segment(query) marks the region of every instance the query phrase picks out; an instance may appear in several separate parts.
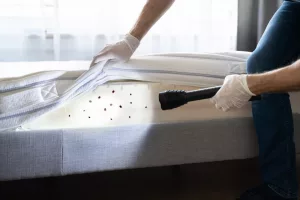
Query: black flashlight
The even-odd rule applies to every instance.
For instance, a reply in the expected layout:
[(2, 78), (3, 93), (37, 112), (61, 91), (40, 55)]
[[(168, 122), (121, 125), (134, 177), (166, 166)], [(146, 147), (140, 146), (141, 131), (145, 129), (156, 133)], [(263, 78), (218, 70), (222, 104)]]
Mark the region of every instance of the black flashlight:
[[(170, 90), (159, 93), (159, 101), (161, 105), (161, 109), (164, 110), (168, 110), (176, 108), (188, 103), (188, 102), (206, 99), (213, 97), (218, 91), (221, 87), (222, 86), (215, 86), (217, 87), (212, 87), (196, 90), (189, 91), (179, 90)], [(248, 101), (253, 101), (262, 99), (261, 98), (261, 96), (252, 96), (250, 100)]]

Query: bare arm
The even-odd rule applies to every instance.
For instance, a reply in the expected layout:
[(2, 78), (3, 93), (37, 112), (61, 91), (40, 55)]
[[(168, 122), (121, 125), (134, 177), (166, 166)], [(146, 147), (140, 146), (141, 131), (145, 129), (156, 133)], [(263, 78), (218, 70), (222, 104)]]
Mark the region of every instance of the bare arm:
[(148, 0), (141, 13), (137, 21), (134, 26), (130, 32), (130, 34), (140, 40), (141, 40), (162, 15), (168, 10), (175, 0)]
[(298, 60), (298, 61), (286, 67), (268, 72), (262, 74), (250, 75), (247, 78), (248, 86), (250, 90), (251, 91), (255, 94), (260, 94), (270, 92), (287, 92), (291, 91), (300, 90), (300, 60)]

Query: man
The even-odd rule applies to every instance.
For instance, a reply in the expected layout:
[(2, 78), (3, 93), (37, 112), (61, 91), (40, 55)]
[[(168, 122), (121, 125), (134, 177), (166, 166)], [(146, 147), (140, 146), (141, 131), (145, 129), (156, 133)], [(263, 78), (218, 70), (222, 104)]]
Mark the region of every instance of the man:
[[(293, 123), (292, 114), (289, 96), (286, 92), (300, 89), (300, 61), (296, 61), (300, 54), (300, 1), (292, 0), (286, 0), (272, 18), (257, 47), (250, 57), (247, 62), (247, 67), (248, 75), (230, 75), (226, 77), (223, 86), (219, 91), (211, 100), (217, 108), (226, 111), (233, 107), (241, 107), (254, 95), (261, 95), (263, 100), (252, 102), (253, 117), (258, 139), (259, 147), (259, 157), (264, 184), (249, 190), (245, 192), (240, 196), (239, 200), (278, 200), (285, 199), (296, 200), (298, 193), (298, 185), (296, 175), (295, 151)], [(142, 11), (140, 16), (132, 30), (127, 34), (123, 40), (115, 44), (105, 47), (94, 59), (91, 65), (93, 65), (100, 60), (113, 59), (121, 61), (127, 61), (139, 45), (140, 41), (149, 30), (164, 13), (173, 4), (174, 0), (148, 0)]]

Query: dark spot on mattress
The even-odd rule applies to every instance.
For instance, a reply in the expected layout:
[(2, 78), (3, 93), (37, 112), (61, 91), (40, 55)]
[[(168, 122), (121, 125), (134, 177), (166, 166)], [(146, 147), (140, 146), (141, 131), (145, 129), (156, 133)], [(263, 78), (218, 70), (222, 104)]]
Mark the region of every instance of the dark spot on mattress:
[(104, 111), (106, 111), (106, 108), (104, 108)]
[(122, 108), (122, 105), (118, 106), (121, 108)]
[(109, 119), (112, 120), (112, 118)]
[(100, 97), (102, 96), (98, 96), (98, 99), (102, 98)]
[(112, 90), (112, 93), (115, 93), (115, 90)]
[(147, 106), (144, 107), (147, 108)]
[(132, 104), (132, 102), (129, 103)]
[(113, 104), (110, 104), (111, 107)]
[(128, 117), (131, 118), (131, 116)]
[(92, 100), (89, 100), (90, 103), (92, 103)]
[(85, 112), (85, 110), (82, 111)]
[(71, 117), (71, 115), (68, 116)]
[(132, 95), (130, 92), (130, 97)]
[(90, 116), (87, 118), (92, 118)]

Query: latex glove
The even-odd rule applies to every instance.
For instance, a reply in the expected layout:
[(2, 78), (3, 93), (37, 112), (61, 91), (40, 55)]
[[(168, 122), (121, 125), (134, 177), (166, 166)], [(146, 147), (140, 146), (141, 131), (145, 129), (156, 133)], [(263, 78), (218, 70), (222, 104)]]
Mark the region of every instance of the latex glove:
[(110, 59), (119, 61), (124, 62), (128, 61), (134, 52), (138, 47), (140, 43), (138, 39), (133, 36), (129, 34), (127, 34), (124, 38), (124, 39), (116, 43), (117, 44), (108, 45), (102, 50), (94, 57), (90, 66), (91, 67), (101, 61), (108, 60)]
[(211, 100), (211, 102), (215, 105), (217, 109), (222, 109), (223, 111), (227, 111), (231, 108), (236, 107), (236, 108), (240, 108), (246, 104), (252, 96), (256, 96), (250, 90), (247, 83), (247, 75), (228, 75), (225, 79), (223, 84), (221, 88)]

